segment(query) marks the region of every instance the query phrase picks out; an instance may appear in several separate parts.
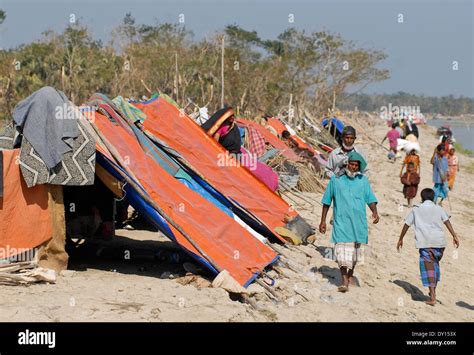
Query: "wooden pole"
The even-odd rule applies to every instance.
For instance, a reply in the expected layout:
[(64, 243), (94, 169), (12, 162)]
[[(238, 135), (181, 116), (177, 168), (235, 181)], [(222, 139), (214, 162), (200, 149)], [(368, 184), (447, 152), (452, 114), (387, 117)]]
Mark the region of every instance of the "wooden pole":
[(292, 100), (293, 96), (294, 95), (290, 94), (290, 98), (288, 108), (288, 121), (289, 123), (293, 123), (294, 122), (293, 119), (293, 115), (291, 114), (292, 106)]
[(176, 102), (178, 102), (179, 96), (179, 82), (178, 84), (179, 79), (178, 62), (178, 54), (179, 53), (175, 52), (175, 89), (174, 87), (175, 93), (175, 98)]
[(221, 52), (221, 108), (224, 107), (224, 55), (225, 47), (224, 49), (225, 43), (225, 35), (222, 35)]

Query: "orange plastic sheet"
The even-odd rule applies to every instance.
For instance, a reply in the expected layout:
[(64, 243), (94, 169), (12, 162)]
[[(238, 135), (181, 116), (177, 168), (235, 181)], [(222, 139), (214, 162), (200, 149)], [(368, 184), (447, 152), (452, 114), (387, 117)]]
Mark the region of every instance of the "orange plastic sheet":
[[(276, 117), (272, 117), (267, 119), (268, 125), (275, 129), (280, 136), (283, 132), (283, 131), (287, 130), (286, 126), (277, 118)], [(313, 149), (313, 148), (297, 135), (291, 135), (291, 136), (298, 146), (298, 148), (303, 149), (307, 149), (314, 154), (318, 153), (317, 151)]]
[[(135, 103), (134, 105), (140, 109), (147, 115), (147, 119), (143, 122), (145, 128), (178, 152), (189, 162), (192, 167), (202, 175), (216, 188), (223, 194), (237, 202), (263, 221), (273, 232), (276, 227), (283, 227), (286, 223), (286, 219), (295, 217), (299, 214), (283, 200), (255, 177), (246, 169), (239, 165), (237, 161), (228, 155), (226, 150), (206, 133), (199, 125), (173, 105), (160, 96), (145, 103)], [(283, 238), (277, 236), (280, 240), (284, 242)]]
[[(217, 264), (217, 268), (226, 270), (242, 285), (247, 285), (259, 273), (276, 259), (277, 255), (273, 250), (255, 238), (229, 216), (211, 203), (167, 173), (159, 164), (144, 152), (133, 133), (114, 123), (100, 113), (96, 113), (94, 123), (101, 133), (118, 152), (126, 170), (133, 173), (143, 187), (150, 198), (157, 203), (172, 220)], [(183, 235), (175, 228), (169, 225), (177, 241), (180, 245), (196, 255), (204, 258)]]
[(241, 118), (237, 119), (237, 123), (253, 127), (263, 136), (266, 142), (267, 142), (275, 148), (282, 151), (282, 155), (291, 160), (295, 161), (300, 159), (297, 154), (282, 141), (267, 129), (256, 122), (248, 120)]
[(36, 247), (51, 239), (53, 234), (52, 217), (51, 211), (48, 207), (48, 185), (38, 185), (31, 188), (28, 188), (22, 177), (19, 163), (19, 149), (2, 151), (3, 159), (3, 195), (0, 199), (0, 259), (11, 257)]

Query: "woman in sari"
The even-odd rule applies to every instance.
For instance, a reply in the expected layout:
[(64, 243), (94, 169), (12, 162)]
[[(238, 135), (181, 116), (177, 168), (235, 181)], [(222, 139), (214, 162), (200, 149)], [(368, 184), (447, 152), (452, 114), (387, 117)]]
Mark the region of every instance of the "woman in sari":
[(232, 108), (227, 107), (216, 111), (201, 127), (227, 150), (233, 154), (240, 154), (241, 140), (240, 132), (235, 122), (234, 112)]

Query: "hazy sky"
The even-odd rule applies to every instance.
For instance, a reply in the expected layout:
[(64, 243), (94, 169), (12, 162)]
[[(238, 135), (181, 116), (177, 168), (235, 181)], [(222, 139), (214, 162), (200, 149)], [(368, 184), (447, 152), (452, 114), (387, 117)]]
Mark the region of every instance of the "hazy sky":
[[(292, 26), (309, 32), (323, 30), (339, 33), (345, 38), (356, 41), (359, 45), (384, 50), (389, 58), (380, 66), (391, 70), (391, 79), (369, 86), (364, 92), (383, 92), (390, 93), (399, 91), (436, 96), (453, 94), (474, 97), (474, 0), (351, 0), (262, 0), (258, 1), (240, 0), (231, 1), (227, 0), (185, 0), (169, 1), (133, 0), (123, 1), (101, 0), (92, 1), (56, 0), (35, 1), (29, 0), (0, 0), (0, 6), (7, 14), (7, 19), (0, 27), (0, 48), (10, 48), (39, 39), (43, 31), (50, 29), (61, 31), (67, 26), (70, 14), (74, 13), (79, 20), (91, 29), (94, 37), (107, 42), (112, 28), (120, 24), (125, 14), (130, 11), (138, 23), (153, 24), (160, 22), (178, 22), (179, 14), (184, 14), (186, 28), (193, 31), (197, 39), (213, 33), (229, 24), (237, 24), (248, 30), (256, 30), (263, 39), (274, 39), (279, 33)], [(289, 24), (289, 14), (294, 14), (294, 23)], [(453, 70), (453, 61), (458, 61), (458, 71)], [(403, 23), (398, 23), (398, 15), (403, 14)]]

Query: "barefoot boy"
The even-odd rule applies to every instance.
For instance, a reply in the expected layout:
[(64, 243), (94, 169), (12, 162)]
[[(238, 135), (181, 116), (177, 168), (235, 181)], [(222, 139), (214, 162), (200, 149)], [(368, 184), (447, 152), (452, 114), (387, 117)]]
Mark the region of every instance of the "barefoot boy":
[(416, 246), (419, 250), (420, 257), (419, 262), (422, 282), (424, 286), (429, 288), (430, 301), (425, 302), (433, 307), (436, 303), (436, 286), (440, 279), (440, 268), (439, 264), (446, 246), (446, 242), (443, 231), (443, 225), (444, 223), (453, 237), (454, 247), (459, 248), (459, 239), (455, 233), (446, 212), (439, 206), (434, 203), (434, 197), (435, 193), (432, 189), (426, 188), (421, 191), (422, 204), (413, 208), (405, 219), (405, 223), (402, 229), (399, 240), (397, 244), (397, 249), (399, 253), (403, 245), (403, 239), (410, 226), (414, 224)]

